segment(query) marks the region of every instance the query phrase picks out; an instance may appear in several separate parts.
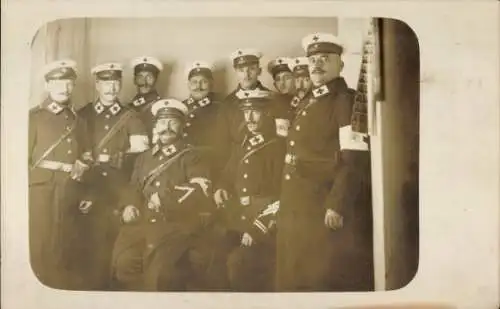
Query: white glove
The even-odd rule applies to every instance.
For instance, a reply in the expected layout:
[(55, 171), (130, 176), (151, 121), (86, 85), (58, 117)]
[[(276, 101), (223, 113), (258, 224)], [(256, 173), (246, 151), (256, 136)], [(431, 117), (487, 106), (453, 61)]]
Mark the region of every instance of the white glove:
[(138, 218), (139, 214), (139, 211), (135, 206), (131, 205), (127, 205), (124, 209), (122, 214), (122, 218), (125, 223), (129, 223), (134, 221)]
[(250, 247), (253, 243), (253, 239), (250, 234), (249, 234), (245, 232), (242, 236), (241, 243), (242, 246), (245, 246)]
[(148, 208), (150, 209), (158, 212), (160, 210), (161, 202), (160, 204), (160, 199), (158, 194), (157, 192), (152, 195), (151, 196), (148, 202)]
[(229, 199), (227, 191), (223, 189), (219, 189), (215, 192), (214, 196), (214, 200), (217, 206), (217, 208), (224, 208), (224, 203)]

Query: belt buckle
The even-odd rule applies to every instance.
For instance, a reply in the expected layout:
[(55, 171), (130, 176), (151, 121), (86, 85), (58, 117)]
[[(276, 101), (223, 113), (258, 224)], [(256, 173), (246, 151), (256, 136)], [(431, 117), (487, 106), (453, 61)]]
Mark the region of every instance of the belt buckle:
[(108, 154), (99, 154), (98, 159), (99, 162), (106, 163), (110, 161), (110, 155)]
[(286, 154), (285, 159), (285, 163), (286, 163), (293, 166), (296, 164), (296, 156), (292, 154)]
[(250, 196), (242, 196), (244, 197), (240, 197), (240, 204), (244, 206), (248, 206), (250, 203)]

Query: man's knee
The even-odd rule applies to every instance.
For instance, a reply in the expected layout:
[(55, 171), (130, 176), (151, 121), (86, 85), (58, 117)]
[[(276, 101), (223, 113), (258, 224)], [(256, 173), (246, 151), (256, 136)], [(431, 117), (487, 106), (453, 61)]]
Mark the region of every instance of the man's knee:
[(140, 280), (143, 272), (142, 255), (140, 251), (136, 250), (128, 250), (119, 255), (115, 258), (114, 265), (114, 274), (117, 281), (122, 284), (130, 284), (135, 283)]

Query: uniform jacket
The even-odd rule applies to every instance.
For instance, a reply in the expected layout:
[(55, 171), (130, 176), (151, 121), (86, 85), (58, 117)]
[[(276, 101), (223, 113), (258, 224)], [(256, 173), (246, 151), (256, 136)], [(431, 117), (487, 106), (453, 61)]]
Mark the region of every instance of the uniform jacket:
[[(108, 160), (108, 162), (100, 162), (100, 168), (93, 170), (99, 172), (93, 173), (93, 182), (97, 179), (106, 181), (107, 177), (129, 177), (134, 163), (127, 160), (134, 155), (129, 156), (129, 152), (134, 152), (132, 148), (137, 147), (131, 144), (131, 136), (147, 136), (146, 129), (137, 112), (128, 107), (124, 106), (117, 102), (109, 107), (105, 107), (101, 102), (97, 101), (85, 106), (80, 112), (81, 117), (86, 120), (87, 134), (86, 144), (92, 149), (94, 159), (97, 163), (101, 159)], [(112, 127), (128, 112), (130, 116), (122, 127), (109, 141), (102, 149), (97, 149), (97, 145)], [(142, 140), (139, 144), (142, 146)]]
[[(73, 131), (44, 159), (48, 160), (57, 161), (69, 164), (73, 164), (83, 151), (84, 146), (82, 140), (85, 136), (85, 123), (75, 113), (71, 108), (67, 108), (48, 99), (40, 105), (30, 110), (29, 117), (29, 152), (28, 162), (30, 166), (40, 159), (49, 147), (59, 140), (62, 135), (68, 130), (74, 127)], [(42, 168), (30, 169), (29, 180), (30, 185), (44, 183), (54, 179), (55, 175), (60, 175), (66, 177), (70, 173), (58, 172)]]
[(205, 147), (214, 148), (217, 137), (216, 132), (217, 115), (220, 103), (212, 92), (205, 98), (197, 101), (192, 98), (185, 99), (183, 102), (187, 107), (189, 111), (187, 116), (187, 120), (183, 135), (184, 140), (191, 145)]
[(354, 95), (353, 90), (349, 89), (343, 78), (339, 77), (324, 85), (309, 92), (298, 105), (295, 111), (295, 116), (291, 124), (288, 134), (285, 161), (293, 164), (286, 164), (285, 171), (285, 179), (295, 175), (320, 183), (333, 183), (335, 177), (335, 186), (331, 187), (322, 206), (336, 210), (341, 211), (343, 194), (345, 190), (343, 181), (344, 173), (343, 168), (346, 155), (341, 154), (340, 150), (339, 133), (340, 128), (350, 125)]
[[(224, 176), (219, 186), (228, 190), (232, 198), (228, 208), (229, 225), (237, 231), (250, 233), (254, 238), (261, 238), (267, 234), (272, 227), (274, 216), (277, 210), (276, 206), (269, 206), (279, 200), (280, 181), (282, 173), (284, 150), (283, 140), (277, 137), (272, 128), (266, 132), (259, 134), (247, 133), (240, 147), (235, 149), (230, 158), (224, 171)], [(268, 207), (274, 209), (262, 214)]]
[(136, 94), (130, 103), (129, 107), (135, 110), (138, 114), (139, 119), (143, 122), (145, 128), (148, 135), (149, 140), (151, 141), (152, 136), (153, 120), (153, 116), (151, 112), (151, 107), (153, 103), (161, 99), (160, 95), (155, 91), (145, 94)]

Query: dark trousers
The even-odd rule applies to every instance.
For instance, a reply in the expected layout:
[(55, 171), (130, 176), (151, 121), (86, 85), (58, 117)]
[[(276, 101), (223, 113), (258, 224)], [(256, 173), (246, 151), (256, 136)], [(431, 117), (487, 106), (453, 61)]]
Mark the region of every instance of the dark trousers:
[(275, 262), (275, 243), (270, 238), (265, 241), (255, 243), (248, 247), (239, 246), (234, 248), (229, 255), (227, 262), (228, 275), (230, 283), (230, 287), (232, 291), (241, 292), (269, 292), (273, 291)]

